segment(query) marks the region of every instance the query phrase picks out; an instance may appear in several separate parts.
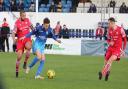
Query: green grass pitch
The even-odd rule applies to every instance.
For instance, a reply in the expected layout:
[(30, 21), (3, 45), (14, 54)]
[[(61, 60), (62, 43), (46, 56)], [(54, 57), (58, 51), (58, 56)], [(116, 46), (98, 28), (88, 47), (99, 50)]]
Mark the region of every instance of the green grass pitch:
[[(3, 81), (5, 88), (6, 89), (128, 89), (128, 59), (126, 58), (121, 58), (123, 59), (119, 62), (115, 62), (113, 63), (111, 73), (108, 81), (107, 82), (103, 80), (98, 80), (98, 74), (99, 70), (103, 67), (103, 56), (73, 56), (55, 55), (46, 55), (46, 59), (45, 66), (43, 70), (43, 74), (45, 78), (44, 80), (35, 80), (34, 77), (38, 64), (35, 65), (28, 75), (25, 74), (23, 68), (22, 69), (23, 62), (23, 58), (21, 62), (19, 78), (15, 78), (15, 65), (16, 57), (15, 53), (0, 53), (0, 73), (2, 77), (1, 80), (3, 80)], [(56, 74), (56, 77), (53, 79), (48, 79), (46, 73), (48, 69), (52, 69), (55, 70)], [(29, 61), (30, 64), (30, 62), (34, 56), (31, 53), (31, 57)]]

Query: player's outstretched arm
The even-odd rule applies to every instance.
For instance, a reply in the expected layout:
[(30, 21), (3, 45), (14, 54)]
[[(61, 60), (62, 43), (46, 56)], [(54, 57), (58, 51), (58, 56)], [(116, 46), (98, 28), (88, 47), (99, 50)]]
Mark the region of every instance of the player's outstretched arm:
[(25, 38), (29, 38), (36, 33), (35, 32), (34, 30), (32, 31), (26, 35), (20, 38), (20, 40), (23, 40)]
[(56, 36), (54, 34), (52, 30), (51, 29), (52, 38), (59, 43), (61, 43), (61, 40), (58, 40)]

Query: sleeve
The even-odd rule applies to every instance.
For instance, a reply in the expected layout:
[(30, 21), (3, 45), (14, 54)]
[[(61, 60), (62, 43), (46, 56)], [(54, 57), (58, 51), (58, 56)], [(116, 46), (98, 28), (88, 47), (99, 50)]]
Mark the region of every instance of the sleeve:
[(125, 32), (123, 28), (121, 28), (121, 32), (122, 38), (126, 37), (126, 36)]
[(26, 36), (26, 38), (30, 38), (31, 36), (36, 34), (37, 33), (37, 29), (32, 30), (30, 33), (29, 32)]
[(125, 32), (123, 28), (121, 29), (121, 33), (123, 40), (124, 44), (123, 42), (123, 50), (127, 49), (126, 48), (127, 40)]
[(29, 27), (33, 30), (34, 30), (34, 26), (33, 25), (29, 19), (27, 19)]
[(52, 34), (52, 38), (55, 40), (57, 40), (57, 38), (53, 32), (53, 30), (54, 29), (50, 28), (50, 33)]

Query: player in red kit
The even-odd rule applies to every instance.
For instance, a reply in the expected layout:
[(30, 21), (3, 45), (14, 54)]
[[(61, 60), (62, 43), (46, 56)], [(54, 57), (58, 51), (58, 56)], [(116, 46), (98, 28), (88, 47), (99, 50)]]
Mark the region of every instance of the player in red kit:
[(99, 71), (99, 79), (101, 80), (103, 76), (105, 77), (105, 81), (107, 81), (110, 73), (110, 69), (113, 62), (114, 61), (118, 61), (120, 60), (120, 56), (123, 55), (124, 55), (124, 51), (126, 48), (127, 39), (126, 41), (126, 35), (123, 28), (116, 25), (115, 22), (116, 22), (114, 18), (112, 16), (110, 19), (109, 17), (108, 23), (109, 27), (108, 28), (108, 34), (107, 39), (108, 37), (107, 41), (109, 46), (106, 52), (105, 57), (105, 63), (104, 67), (100, 73)]
[[(26, 38), (22, 40), (19, 39), (22, 37), (23, 37), (30, 32), (30, 29), (32, 29), (32, 25), (29, 19), (27, 18), (26, 17), (26, 13), (23, 11), (21, 11), (20, 14), (20, 18), (16, 20), (18, 21), (15, 22), (15, 25), (12, 33), (13, 43), (16, 44), (17, 59), (16, 64), (16, 77), (18, 77), (19, 69), (20, 61), (24, 52), (24, 49), (26, 49), (26, 54), (24, 63), (23, 68), (26, 69), (27, 63), (28, 58), (29, 60), (30, 55), (30, 51), (32, 44), (31, 38)], [(15, 36), (17, 33), (17, 39), (16, 41)]]

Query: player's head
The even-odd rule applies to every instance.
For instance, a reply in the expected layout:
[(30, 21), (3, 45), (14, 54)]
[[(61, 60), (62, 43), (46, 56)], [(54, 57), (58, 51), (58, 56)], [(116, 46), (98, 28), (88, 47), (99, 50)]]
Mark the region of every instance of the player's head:
[(43, 25), (46, 31), (48, 29), (50, 25), (50, 21), (49, 18), (44, 18), (43, 23)]
[(24, 20), (26, 18), (26, 14), (25, 11), (20, 11), (20, 16), (21, 20)]
[(57, 24), (60, 24), (60, 21), (58, 21)]
[(3, 22), (6, 22), (6, 18), (5, 19), (4, 17)]
[(115, 22), (116, 22), (115, 18), (111, 17), (108, 19), (108, 22), (109, 28), (114, 28), (115, 26)]

